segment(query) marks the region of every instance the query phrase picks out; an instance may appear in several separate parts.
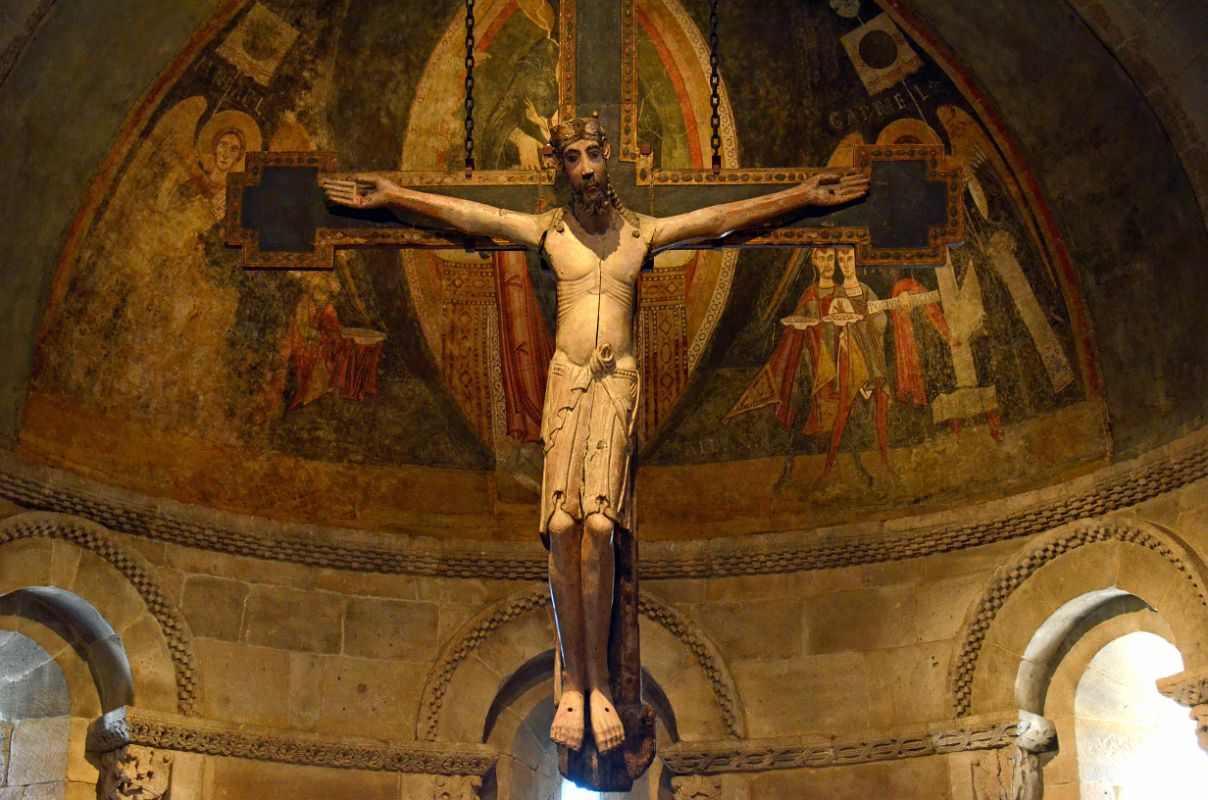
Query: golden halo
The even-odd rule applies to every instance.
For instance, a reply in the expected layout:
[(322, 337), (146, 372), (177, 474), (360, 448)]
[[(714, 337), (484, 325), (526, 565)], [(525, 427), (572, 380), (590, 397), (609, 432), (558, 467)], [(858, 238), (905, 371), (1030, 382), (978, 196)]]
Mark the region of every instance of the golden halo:
[[(242, 137), (244, 144), (244, 157), (247, 152), (260, 150), (262, 145), (262, 136), (258, 125), (253, 118), (243, 112), (235, 110), (224, 110), (213, 115), (202, 128), (198, 136), (196, 147), (200, 163), (204, 171), (208, 174), (214, 170), (214, 144), (219, 135), (228, 131), (235, 131)], [(241, 156), (240, 160), (231, 168), (233, 172), (243, 171), (245, 158)]]
[(943, 143), (936, 131), (929, 125), (921, 120), (913, 119), (900, 119), (886, 125), (877, 137), (877, 145), (902, 144), (926, 144), (939, 145)]

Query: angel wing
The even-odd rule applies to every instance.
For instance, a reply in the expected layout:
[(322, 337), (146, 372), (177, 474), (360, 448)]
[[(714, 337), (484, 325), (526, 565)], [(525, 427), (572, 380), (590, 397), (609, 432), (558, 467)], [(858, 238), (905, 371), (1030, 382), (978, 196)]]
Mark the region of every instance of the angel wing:
[(165, 112), (135, 156), (128, 175), (150, 174), (161, 176), (160, 184), (155, 196), (156, 209), (163, 210), (173, 201), (176, 189), (187, 179), (203, 175), (197, 159), (195, 139), (198, 124), (208, 105), (203, 96), (193, 96), (181, 101)]
[(974, 203), (982, 217), (988, 220), (989, 209), (983, 184), (979, 177), (993, 176), (1007, 192), (1019, 210), (1029, 234), (1041, 255), (1043, 264), (1050, 281), (1056, 284), (1056, 276), (1048, 254), (1048, 249), (1019, 183), (997, 148), (979, 124), (966, 112), (954, 106), (944, 105), (939, 108), (938, 115), (950, 141), (953, 156), (965, 166)]

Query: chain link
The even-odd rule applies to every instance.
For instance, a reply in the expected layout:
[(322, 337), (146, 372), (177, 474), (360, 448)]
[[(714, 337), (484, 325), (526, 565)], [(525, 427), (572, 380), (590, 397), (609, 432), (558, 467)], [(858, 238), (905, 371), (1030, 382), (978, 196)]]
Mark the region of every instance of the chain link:
[(714, 174), (720, 173), (721, 163), (720, 150), (721, 144), (720, 131), (720, 111), (719, 38), (718, 29), (719, 25), (718, 6), (718, 0), (710, 0), (710, 55), (711, 119), (712, 170)]
[(465, 42), (466, 52), (465, 61), (466, 75), (464, 84), (465, 92), (465, 169), (466, 177), (471, 177), (474, 167), (474, 142), (473, 133), (475, 124), (473, 115), (474, 107), (473, 93), (475, 81), (474, 77), (475, 57), (474, 53), (475, 43), (474, 27), (475, 23), (475, 0), (466, 0), (465, 26), (466, 30)]

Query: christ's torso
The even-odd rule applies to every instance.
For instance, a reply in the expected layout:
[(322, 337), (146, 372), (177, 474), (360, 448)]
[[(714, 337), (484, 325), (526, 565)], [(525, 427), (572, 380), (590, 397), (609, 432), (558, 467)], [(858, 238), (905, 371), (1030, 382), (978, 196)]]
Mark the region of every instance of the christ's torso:
[(647, 237), (621, 214), (613, 210), (608, 228), (602, 233), (589, 233), (569, 211), (559, 218), (546, 234), (543, 245), (557, 278), (557, 306), (556, 347), (577, 364), (585, 364), (599, 345), (610, 344), (618, 369), (635, 369), (633, 320), (637, 279), (648, 250)]

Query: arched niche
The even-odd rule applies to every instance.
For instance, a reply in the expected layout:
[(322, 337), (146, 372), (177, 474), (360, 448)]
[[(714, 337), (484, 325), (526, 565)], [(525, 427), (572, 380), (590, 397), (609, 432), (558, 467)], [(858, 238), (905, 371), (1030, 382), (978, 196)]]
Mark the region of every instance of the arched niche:
[[(514, 677), (535, 669), (536, 660), (550, 654), (554, 636), (546, 586), (521, 591), (488, 608), (465, 624), (444, 647), (426, 682), (417, 719), (417, 739), (459, 742), (481, 741), (502, 691)], [(746, 728), (742, 707), (727, 666), (715, 646), (696, 624), (668, 604), (644, 593), (640, 598), (642, 659), (648, 702), (664, 708), (664, 719), (670, 721), (677, 740), (701, 741), (743, 737)], [(543, 690), (548, 697), (552, 690), (552, 679)]]
[[(1055, 653), (1049, 681), (1032, 689), (1055, 733), (1055, 751), (1043, 769), (1043, 788), (1055, 796), (1098, 796), (1093, 790), (1118, 781), (1125, 796), (1137, 788), (1136, 781), (1155, 791), (1158, 780), (1184, 770), (1205, 770), (1208, 756), (1197, 748), (1194, 722), (1187, 717), (1186, 710), (1158, 693), (1154, 680), (1179, 671), (1183, 663), (1170, 627), (1159, 614), (1132, 595), (1122, 595), (1087, 612), (1068, 632), (1063, 646)], [(1131, 780), (1117, 781), (1124, 773), (1130, 773)], [(1159, 792), (1164, 797), (1178, 797), (1177, 793)], [(1178, 752), (1182, 758), (1168, 758)]]
[(1037, 704), (1037, 687), (1043, 685), (1071, 636), (1098, 616), (1118, 614), (1142, 604), (1159, 613), (1190, 670), (1208, 661), (1208, 592), (1201, 562), (1174, 534), (1138, 519), (1111, 519), (1069, 524), (1032, 539), (1001, 566), (971, 607), (960, 630), (950, 676), (951, 701), (957, 716), (1032, 710)]
[[(88, 602), (72, 592), (53, 586), (36, 586), (12, 591), (0, 596), (0, 617), (19, 620), (27, 624), (17, 626), (29, 631), (30, 623), (48, 628), (68, 645), (86, 666), (94, 684), (96, 701), (100, 711), (93, 716), (135, 703), (134, 678), (122, 639), (105, 618)], [(78, 710), (85, 710), (78, 705), (83, 699), (74, 702)], [(65, 655), (61, 649), (56, 655)]]
[(72, 516), (45, 512), (27, 512), (0, 521), (0, 601), (7, 604), (6, 616), (14, 626), (22, 620), (53, 632), (69, 645), (96, 678), (98, 713), (130, 704), (153, 710), (193, 713), (202, 694), (188, 624), (160, 587), (153, 567), (138, 553), (125, 547), (104, 527)]
[[(554, 664), (554, 650), (550, 649), (529, 660), (503, 682), (489, 709), (484, 727), (482, 741), (495, 747), (500, 755), (493, 773), (486, 778), (481, 796), (485, 800), (518, 800), (535, 797), (558, 797), (563, 780), (558, 771), (558, 750), (548, 736), (555, 708), (551, 698)], [(675, 715), (662, 686), (643, 669), (643, 691), (645, 699), (655, 708), (657, 741), (660, 747), (679, 740)], [(625, 800), (656, 800), (670, 796), (668, 778), (664, 773), (661, 761), (656, 760), (647, 773), (635, 783)]]

